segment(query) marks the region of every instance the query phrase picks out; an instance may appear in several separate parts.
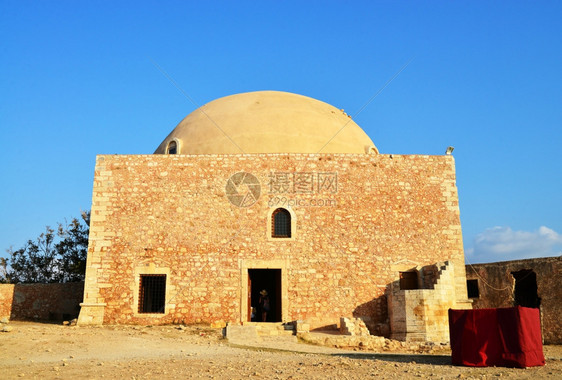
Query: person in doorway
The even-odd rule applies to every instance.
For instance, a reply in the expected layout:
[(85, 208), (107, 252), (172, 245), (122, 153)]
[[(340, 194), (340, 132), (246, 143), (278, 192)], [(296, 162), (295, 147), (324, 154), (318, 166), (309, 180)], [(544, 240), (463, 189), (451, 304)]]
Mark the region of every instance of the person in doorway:
[(268, 293), (265, 289), (260, 292), (259, 305), (259, 307), (261, 312), (262, 322), (266, 322), (267, 320), (267, 315), (270, 310), (270, 299), (268, 295)]

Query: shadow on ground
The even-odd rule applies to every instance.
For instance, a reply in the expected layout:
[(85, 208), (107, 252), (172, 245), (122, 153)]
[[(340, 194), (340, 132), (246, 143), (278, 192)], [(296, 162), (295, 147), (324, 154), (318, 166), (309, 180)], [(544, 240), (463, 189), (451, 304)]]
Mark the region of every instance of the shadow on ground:
[(330, 354), (335, 357), (343, 357), (351, 359), (368, 359), (399, 363), (431, 364), (432, 365), (445, 365), (449, 366), (452, 365), (450, 355), (439, 355), (417, 354), (392, 354), (370, 353), (345, 353), (339, 354)]

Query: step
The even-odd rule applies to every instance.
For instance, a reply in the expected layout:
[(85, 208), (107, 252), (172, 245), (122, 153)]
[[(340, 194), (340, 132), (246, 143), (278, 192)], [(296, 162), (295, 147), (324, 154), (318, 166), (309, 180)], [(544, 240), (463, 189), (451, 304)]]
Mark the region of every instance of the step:
[(278, 322), (274, 323), (262, 322), (243, 322), (243, 326), (251, 326), (255, 328), (257, 333), (259, 337), (276, 336), (290, 336), (294, 335), (294, 325), (291, 323), (286, 323)]
[(260, 337), (262, 340), (262, 342), (269, 343), (269, 342), (278, 344), (281, 343), (287, 342), (288, 343), (298, 343), (298, 341), (297, 336), (293, 335), (289, 335), (287, 336), (264, 336)]

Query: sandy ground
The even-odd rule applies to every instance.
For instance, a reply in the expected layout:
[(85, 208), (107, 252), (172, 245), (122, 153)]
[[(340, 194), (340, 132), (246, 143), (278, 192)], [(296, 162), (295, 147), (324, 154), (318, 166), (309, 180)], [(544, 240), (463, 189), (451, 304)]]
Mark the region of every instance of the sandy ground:
[(526, 379), (562, 379), (562, 346), (544, 346), (547, 362), (545, 366), (524, 369), (459, 367), (450, 365), (450, 352), (445, 350), (431, 354), (348, 351), (293, 342), (282, 338), (253, 346), (234, 345), (223, 339), (220, 330), (194, 326), (181, 330), (174, 326), (144, 327), (120, 326), (86, 327), (72, 327), (50, 324), (12, 322), (13, 331), (0, 334), (0, 379), (28, 378), (41, 379), (99, 378), (158, 379), (179, 378), (215, 379), (265, 378), (276, 379), (307, 379), (424, 378), (448, 379), (457, 378), (491, 378), (504, 377)]

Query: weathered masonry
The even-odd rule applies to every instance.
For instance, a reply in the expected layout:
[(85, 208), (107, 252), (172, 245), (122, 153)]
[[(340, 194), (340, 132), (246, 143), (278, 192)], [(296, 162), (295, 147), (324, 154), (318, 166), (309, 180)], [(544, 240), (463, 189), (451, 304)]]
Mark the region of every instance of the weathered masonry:
[[(389, 336), (394, 325), (402, 339), (447, 340), (444, 330), (447, 307), (470, 308), (467, 292), (454, 160), (452, 156), (402, 155), (381, 154), (363, 131), (340, 110), (313, 99), (286, 93), (262, 92), (236, 95), (212, 102), (187, 117), (162, 143), (154, 155), (101, 155), (96, 160), (85, 290), (79, 323), (111, 323), (148, 324), (206, 322), (218, 324), (258, 321), (260, 291), (267, 290), (270, 300), (267, 322), (307, 320), (313, 328), (337, 323), (341, 317), (361, 317), (373, 333)], [(415, 302), (435, 305), (430, 313), (415, 309)], [(411, 301), (388, 303), (391, 292), (395, 301), (404, 296)], [(428, 336), (431, 327), (441, 332)], [(407, 286), (400, 278), (410, 278)]]
[(79, 304), (83, 298), (84, 283), (80, 282), (71, 282), (67, 283), (57, 283), (43, 284), (39, 283), (25, 284), (0, 284), (0, 318), (8, 318), (14, 320), (21, 320), (58, 321), (69, 320), (77, 317), (80, 310)]
[(562, 256), (558, 257), (550, 257), (470, 265), (466, 265), (468, 295), (473, 301), (473, 308), (490, 308), (520, 306), (536, 308), (540, 308), (542, 333), (544, 342), (548, 344), (562, 344)]

